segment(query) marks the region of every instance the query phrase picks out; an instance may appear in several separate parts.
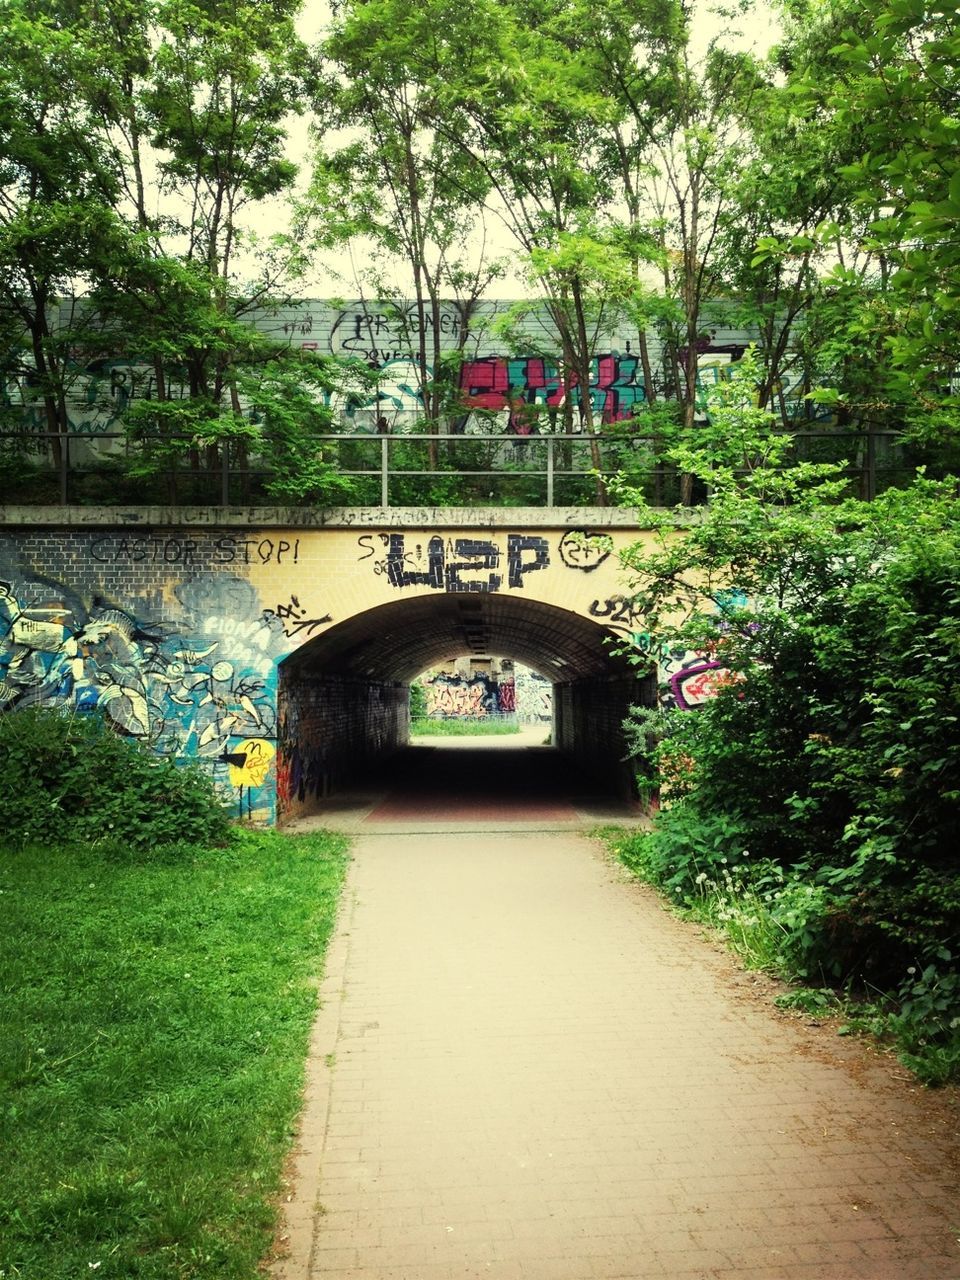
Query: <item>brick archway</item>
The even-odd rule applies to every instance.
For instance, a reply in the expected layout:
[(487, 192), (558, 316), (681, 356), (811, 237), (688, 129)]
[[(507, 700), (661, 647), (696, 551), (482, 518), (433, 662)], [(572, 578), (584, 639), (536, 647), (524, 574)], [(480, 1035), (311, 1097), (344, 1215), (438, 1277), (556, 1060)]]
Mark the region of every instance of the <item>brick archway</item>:
[(550, 680), (554, 689), (554, 742), (563, 752), (591, 770), (603, 774), (612, 790), (623, 796), (630, 791), (631, 777), (623, 762), (626, 751), (621, 725), (630, 705), (649, 701), (655, 696), (652, 677), (641, 677), (615, 650), (615, 635), (608, 629), (571, 611), (527, 597), (454, 593), (416, 596), (359, 613), (304, 645), (280, 664), (277, 786), (281, 819), (301, 815), (321, 805), (325, 798), (408, 740), (408, 688), (410, 679), (443, 656), (491, 653), (517, 659)]

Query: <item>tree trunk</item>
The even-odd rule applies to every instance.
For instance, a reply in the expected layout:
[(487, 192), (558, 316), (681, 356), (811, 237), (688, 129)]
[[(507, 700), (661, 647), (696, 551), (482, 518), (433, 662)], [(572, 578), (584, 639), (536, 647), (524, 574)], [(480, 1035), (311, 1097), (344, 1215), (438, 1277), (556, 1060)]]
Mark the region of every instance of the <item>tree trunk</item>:
[(574, 305), (577, 345), (576, 369), (580, 391), (581, 415), (584, 427), (589, 437), (591, 462), (596, 473), (595, 497), (598, 506), (607, 506), (606, 486), (602, 474), (603, 459), (594, 423), (592, 400), (590, 393), (590, 379), (592, 356), (588, 335), (582, 289), (578, 279), (574, 279), (571, 290)]

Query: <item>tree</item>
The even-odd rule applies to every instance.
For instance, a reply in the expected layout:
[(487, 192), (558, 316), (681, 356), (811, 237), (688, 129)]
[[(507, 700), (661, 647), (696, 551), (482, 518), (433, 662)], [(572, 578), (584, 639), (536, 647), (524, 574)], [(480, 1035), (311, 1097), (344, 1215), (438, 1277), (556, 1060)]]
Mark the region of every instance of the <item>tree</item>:
[(803, 168), (814, 191), (828, 183), (841, 197), (838, 203), (824, 204), (818, 217), (789, 234), (784, 222), (759, 239), (753, 265), (761, 271), (784, 270), (808, 249), (816, 272), (797, 330), (796, 348), (803, 361), (809, 390), (836, 410), (842, 420), (906, 429), (907, 437), (936, 447), (936, 462), (944, 462), (943, 446), (956, 439), (956, 407), (949, 383), (958, 358), (956, 259), (949, 230), (960, 208), (953, 199), (960, 191), (954, 142), (953, 116), (960, 91), (955, 61), (959, 48), (952, 11), (908, 3), (866, 7), (857, 0), (825, 7), (796, 0), (784, 7), (789, 19), (776, 61), (785, 80), (780, 96), (792, 118), (808, 117), (826, 146), (817, 180), (809, 164), (798, 166), (793, 127), (786, 138), (792, 168)]
[(69, 425), (67, 398), (72, 374), (69, 352), (80, 336), (80, 318), (74, 310), (65, 329), (58, 326), (53, 314), (56, 297), (94, 279), (123, 236), (113, 208), (119, 181), (108, 151), (100, 145), (93, 122), (88, 92), (96, 65), (94, 51), (74, 33), (75, 7), (38, 0), (5, 0), (0, 8), (5, 34), (0, 55), (0, 302), (8, 324), (15, 323), (24, 335), (19, 374), (43, 406), (42, 430), (49, 433), (54, 459), (59, 466)]
[[(683, 3), (638, 7), (613, 0), (587, 6), (576, 0), (556, 0), (546, 8), (516, 3), (484, 18), (483, 33), (448, 88), (448, 98), (467, 121), (458, 139), (489, 177), (505, 219), (528, 258), (556, 331), (569, 380), (586, 389), (602, 312), (624, 308), (638, 320), (641, 334), (651, 316), (659, 319), (667, 336), (671, 393), (682, 405), (686, 427), (693, 426), (697, 396), (697, 355), (703, 340), (704, 304), (719, 276), (712, 257), (721, 219), (729, 205), (752, 96), (761, 78), (755, 59), (712, 42), (701, 59), (691, 52), (692, 9)], [(641, 264), (657, 263), (669, 305), (655, 304), (640, 283)], [(592, 437), (596, 425), (585, 389), (579, 402), (583, 428)], [(644, 337), (640, 347), (650, 398), (657, 390)], [(593, 466), (600, 471), (600, 449), (594, 444)]]
[[(960, 528), (951, 488), (921, 479), (906, 491), (892, 490), (871, 503), (842, 498), (843, 480), (831, 466), (786, 465), (785, 441), (755, 402), (761, 367), (748, 354), (737, 377), (712, 393), (710, 440), (677, 450), (677, 465), (694, 469), (709, 487), (712, 497), (701, 518), (678, 534), (675, 520), (659, 517), (660, 542), (653, 552), (638, 544), (625, 557), (636, 609), (667, 665), (692, 651), (712, 665), (717, 695), (697, 711), (669, 710), (649, 758), (688, 823), (724, 817), (730, 826), (722, 853), (734, 862), (749, 856), (800, 867), (848, 895), (903, 882), (917, 866), (951, 867), (957, 859), (951, 834), (960, 801), (960, 755), (954, 730), (959, 707), (947, 674), (959, 637), (956, 568)], [(652, 729), (648, 716), (636, 725), (639, 745)], [(633, 650), (636, 664), (650, 664), (650, 649)]]
[[(444, 294), (453, 294), (460, 311), (457, 350), (463, 353), (476, 301), (499, 268), (486, 262), (483, 248), (471, 258), (470, 244), (477, 234), (488, 184), (478, 169), (436, 126), (438, 106), (432, 81), (422, 74), (420, 49), (433, 38), (433, 23), (440, 19), (435, 7), (399, 5), (393, 0), (343, 4), (322, 49), (332, 65), (318, 106), (318, 149), (309, 204), (320, 225), (320, 241), (327, 246), (366, 238), (389, 261), (403, 261), (412, 283), (413, 305), (409, 311), (383, 273), (370, 265), (358, 275), (373, 288), (379, 302), (394, 299), (397, 321), (410, 337), (427, 430), (436, 432), (459, 407), (444, 380), (445, 365), (451, 362), (442, 342)], [(338, 147), (335, 134), (345, 129), (360, 136)], [(437, 468), (437, 447), (430, 442), (430, 467)]]
[[(156, 8), (157, 41), (148, 80), (126, 98), (127, 82), (118, 82), (114, 120), (129, 122), (126, 134), (131, 147), (142, 131), (148, 133), (162, 193), (177, 212), (175, 220), (147, 220), (145, 228), (151, 251), (145, 270), (158, 287), (128, 291), (127, 303), (145, 308), (139, 328), (156, 354), (157, 340), (185, 373), (188, 395), (182, 400), (158, 388), (165, 424), (176, 428), (181, 411), (189, 434), (213, 447), (220, 436), (230, 437), (243, 415), (236, 370), (256, 343), (247, 328), (236, 323), (267, 298), (278, 281), (271, 277), (269, 255), (259, 280), (246, 289), (237, 277), (235, 260), (243, 235), (241, 215), (248, 206), (276, 196), (291, 187), (297, 168), (285, 153), (285, 117), (302, 105), (310, 66), (305, 45), (296, 35), (293, 19), (300, 5), (284, 0), (253, 4), (208, 0), (197, 4), (171, 0)], [(178, 300), (188, 295), (193, 323), (184, 327), (180, 308), (167, 305), (171, 295)], [(145, 227), (137, 187), (137, 224)], [(130, 151), (134, 173), (143, 166)]]
[[(615, 308), (614, 298), (604, 298), (598, 285), (627, 279), (604, 215), (608, 177), (597, 144), (600, 126), (615, 110), (596, 82), (569, 23), (564, 4), (533, 8), (524, 4), (485, 6), (479, 25), (460, 51), (457, 74), (442, 85), (445, 134), (479, 168), (489, 182), (493, 207), (512, 233), (528, 263), (528, 273), (555, 330), (561, 379), (566, 391), (564, 409), (567, 432), (574, 429), (574, 388), (578, 388), (578, 424), (588, 436), (593, 466), (599, 476), (603, 464), (589, 389), (598, 335), (603, 331), (603, 317)], [(605, 501), (603, 483), (598, 479), (597, 500)], [(458, 121), (455, 132), (445, 122), (449, 115)], [(435, 60), (430, 66), (435, 75), (440, 65)]]
[(586, 44), (600, 83), (606, 84), (618, 108), (608, 127), (607, 145), (619, 179), (619, 188), (635, 243), (655, 245), (664, 295), (675, 302), (675, 313), (661, 312), (668, 357), (668, 390), (683, 406), (683, 421), (688, 430), (694, 423), (697, 396), (697, 356), (705, 333), (704, 303), (719, 292), (720, 274), (715, 260), (719, 233), (735, 199), (736, 179), (749, 145), (753, 100), (762, 81), (761, 69), (751, 54), (729, 50), (720, 36), (710, 40), (701, 54), (694, 45), (695, 7), (680, 0), (666, 5), (636, 6), (617, 0), (605, 0), (595, 21), (586, 24), (586, 5), (572, 17), (588, 34)]
[[(303, 258), (289, 236), (256, 246), (244, 222), (252, 209), (289, 191), (297, 169), (284, 150), (289, 113), (302, 109), (314, 67), (293, 25), (300, 0), (247, 3), (237, 0), (77, 0), (55, 7), (39, 0), (8, 0), (12, 37), (5, 45), (0, 98), (4, 153), (0, 284), (30, 339), (33, 375), (43, 390), (49, 430), (67, 431), (67, 383), (91, 357), (115, 354), (121, 334), (125, 358), (151, 365), (150, 404), (136, 406), (128, 421), (134, 435), (153, 434), (152, 460), (190, 453), (194, 467), (217, 467), (225, 449), (243, 466), (248, 442), (256, 438), (241, 391), (272, 360), (283, 363), (282, 381), (304, 372), (304, 394), (314, 381), (304, 362), (291, 362), (282, 343), (270, 350), (249, 324), (254, 312), (283, 298)], [(67, 333), (52, 332), (56, 294), (89, 291)]]
[[(776, 411), (784, 428), (802, 426), (815, 407), (804, 398), (826, 375), (838, 373), (835, 341), (844, 319), (852, 325), (852, 299), (866, 299), (883, 267), (862, 245), (863, 222), (855, 217), (855, 188), (843, 169), (862, 154), (863, 122), (840, 124), (827, 102), (843, 79), (843, 64), (831, 49), (842, 28), (835, 13), (794, 5), (778, 46), (772, 50), (764, 83), (755, 90), (750, 126), (750, 148), (734, 187), (735, 199), (722, 218), (717, 244), (717, 266), (722, 293), (731, 300), (731, 314), (755, 335), (764, 369), (759, 403)], [(872, 376), (869, 352), (851, 342), (843, 377)]]

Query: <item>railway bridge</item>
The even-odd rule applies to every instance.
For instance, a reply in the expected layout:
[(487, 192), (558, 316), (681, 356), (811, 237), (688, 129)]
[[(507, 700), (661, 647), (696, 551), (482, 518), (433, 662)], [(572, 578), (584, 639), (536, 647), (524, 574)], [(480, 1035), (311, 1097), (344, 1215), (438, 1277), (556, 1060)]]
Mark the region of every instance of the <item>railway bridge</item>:
[(493, 654), (518, 660), (551, 681), (554, 693), (553, 741), (560, 750), (622, 795), (632, 786), (621, 725), (629, 705), (653, 702), (656, 680), (617, 653), (617, 644), (636, 628), (617, 551), (649, 536), (628, 510), (599, 508), (457, 508), (23, 507), (0, 505), (0, 708), (8, 712), (39, 703), (103, 713), (118, 730), (169, 754), (206, 763), (239, 813), (268, 823), (312, 813), (408, 740), (410, 680), (447, 656)]

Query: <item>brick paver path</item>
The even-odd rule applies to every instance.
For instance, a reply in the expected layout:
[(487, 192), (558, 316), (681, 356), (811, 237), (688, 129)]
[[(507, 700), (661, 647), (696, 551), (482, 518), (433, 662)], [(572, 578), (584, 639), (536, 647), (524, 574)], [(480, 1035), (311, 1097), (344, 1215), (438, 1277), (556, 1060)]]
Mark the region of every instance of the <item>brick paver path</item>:
[(588, 838), (574, 834), (377, 834), (359, 839), (338, 935), (329, 955), (308, 1103), (288, 1217), (288, 1256), (274, 1267), (283, 1280), (587, 1280), (596, 1276), (779, 1280), (960, 1280), (960, 1208), (955, 1179), (955, 1111), (912, 1085), (865, 1046), (811, 1029), (756, 997), (752, 979), (694, 930), (667, 915), (647, 889), (627, 881)]

